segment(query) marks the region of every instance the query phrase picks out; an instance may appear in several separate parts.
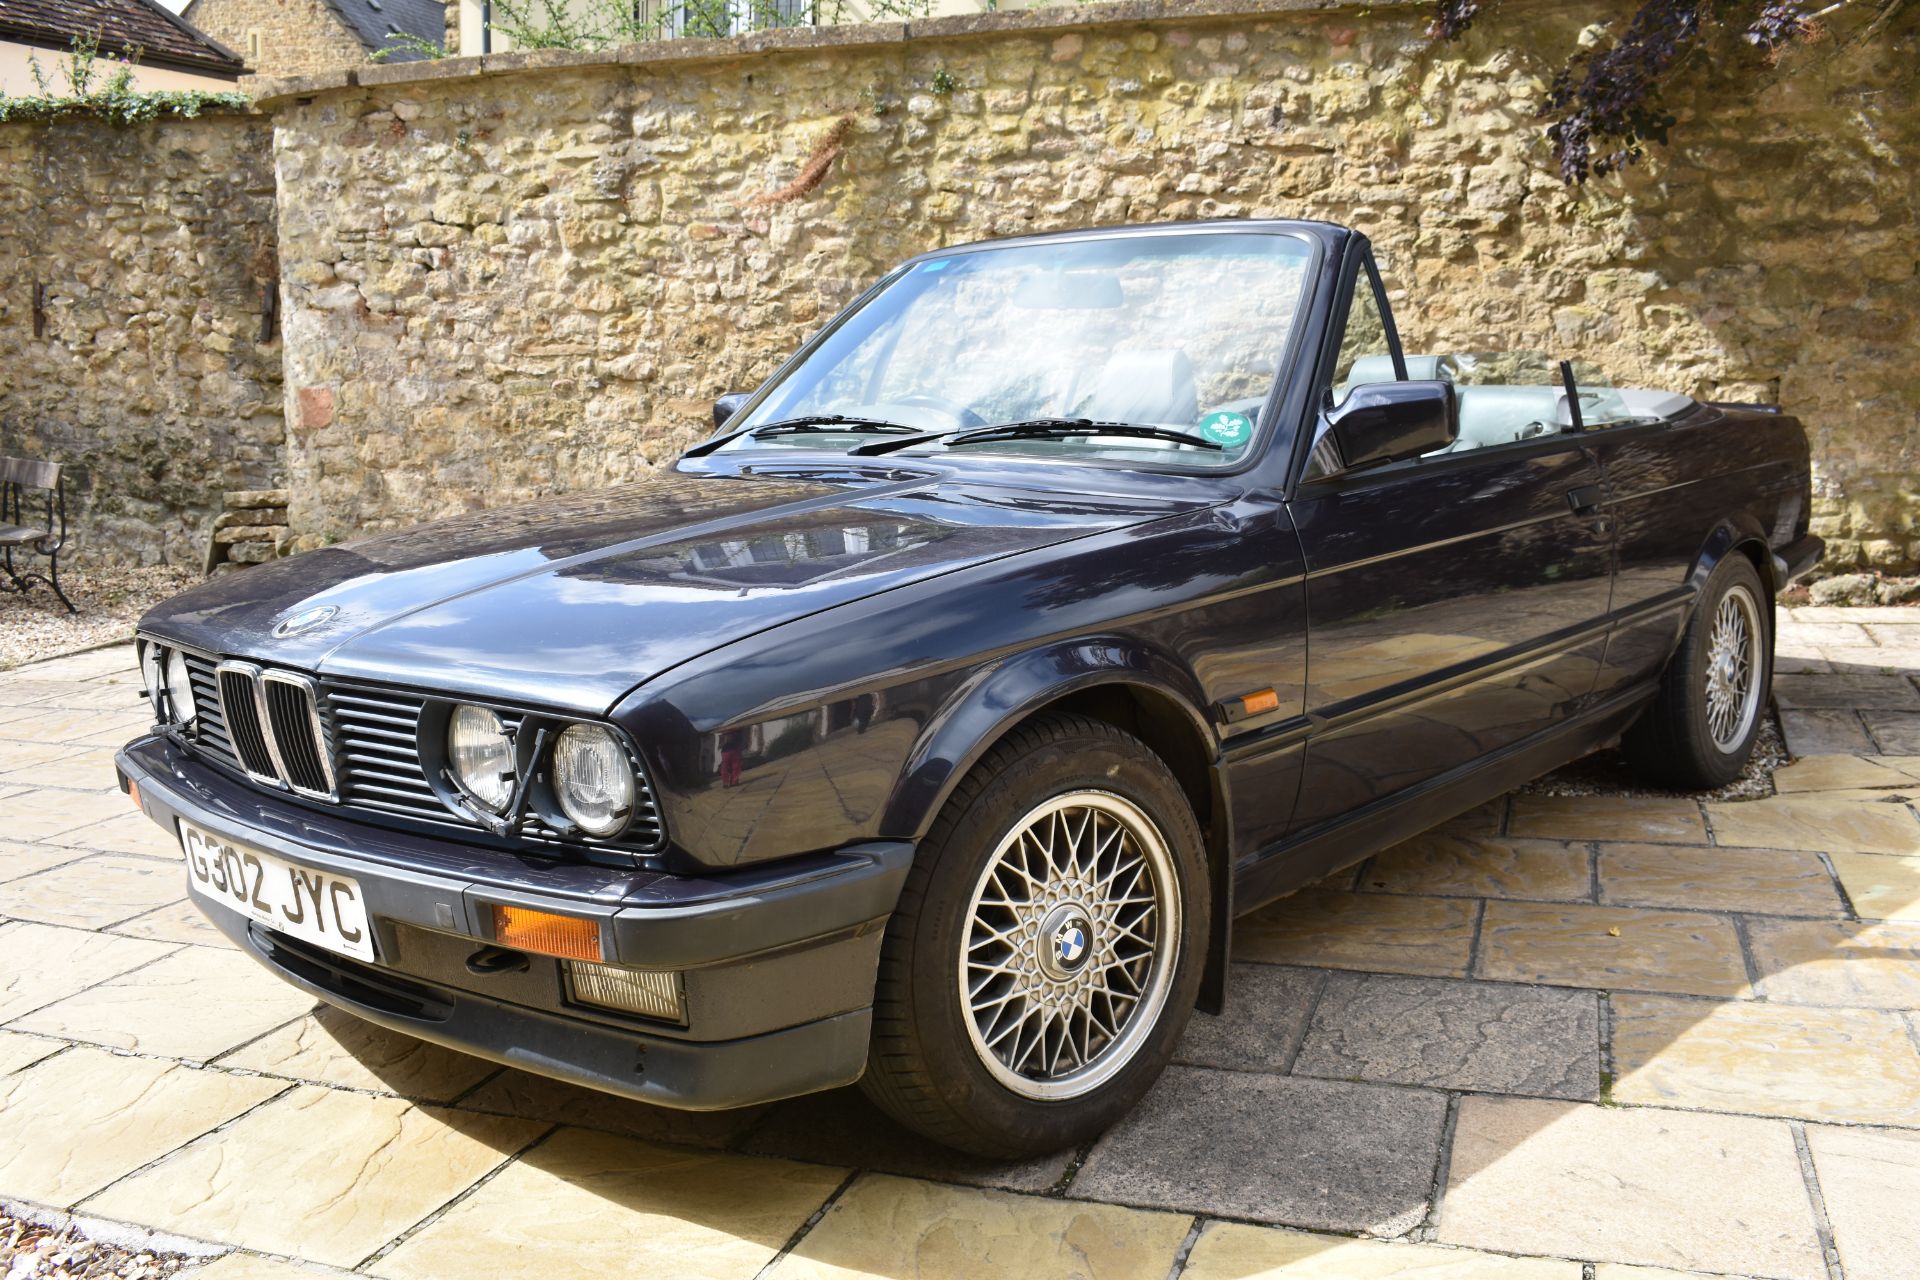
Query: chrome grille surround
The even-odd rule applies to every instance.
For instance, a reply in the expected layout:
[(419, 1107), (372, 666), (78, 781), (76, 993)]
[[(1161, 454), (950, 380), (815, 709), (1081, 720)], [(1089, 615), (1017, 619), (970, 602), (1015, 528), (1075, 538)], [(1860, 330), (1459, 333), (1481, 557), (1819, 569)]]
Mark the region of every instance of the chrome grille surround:
[[(220, 659), (181, 647), (200, 713), (190, 726), (171, 730), (206, 760), (259, 784), (379, 819), (401, 820), (475, 836), (487, 826), (469, 813), (442, 764), (422, 758), (427, 738), (456, 702), (470, 701), (494, 711), (511, 733), (533, 720), (558, 728), (577, 719), (427, 692), (331, 680), (238, 659)], [(507, 834), (517, 843), (642, 857), (660, 851), (666, 834), (647, 769), (618, 729), (636, 780), (634, 812), (625, 830), (610, 839), (563, 832), (538, 806), (529, 803)], [(304, 709), (306, 733), (291, 732)], [(164, 649), (178, 648), (143, 636)]]

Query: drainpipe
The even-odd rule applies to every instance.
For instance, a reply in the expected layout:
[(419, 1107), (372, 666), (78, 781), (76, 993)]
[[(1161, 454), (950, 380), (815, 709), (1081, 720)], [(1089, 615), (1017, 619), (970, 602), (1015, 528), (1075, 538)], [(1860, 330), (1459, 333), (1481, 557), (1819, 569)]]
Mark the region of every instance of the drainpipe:
[(492, 51), (491, 44), (492, 0), (482, 0), (481, 7), (481, 54), (488, 54)]

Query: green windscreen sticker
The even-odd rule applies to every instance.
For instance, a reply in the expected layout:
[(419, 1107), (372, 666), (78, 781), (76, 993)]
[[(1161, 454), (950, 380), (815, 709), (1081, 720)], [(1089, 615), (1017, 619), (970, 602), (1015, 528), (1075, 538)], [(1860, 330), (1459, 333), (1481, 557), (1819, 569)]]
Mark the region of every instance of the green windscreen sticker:
[(1218, 411), (1207, 415), (1199, 423), (1199, 430), (1202, 437), (1217, 444), (1230, 447), (1244, 444), (1252, 437), (1253, 423), (1247, 414), (1235, 411)]

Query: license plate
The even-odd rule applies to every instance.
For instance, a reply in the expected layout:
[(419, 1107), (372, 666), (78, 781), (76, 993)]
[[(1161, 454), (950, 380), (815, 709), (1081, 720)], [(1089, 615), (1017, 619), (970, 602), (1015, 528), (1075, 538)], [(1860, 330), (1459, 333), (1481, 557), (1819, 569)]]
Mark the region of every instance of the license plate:
[(190, 871), (189, 888), (206, 899), (243, 914), (263, 926), (358, 960), (373, 961), (374, 953), (366, 910), (357, 882), (352, 878), (295, 864), (260, 850), (226, 840), (182, 821), (180, 834)]

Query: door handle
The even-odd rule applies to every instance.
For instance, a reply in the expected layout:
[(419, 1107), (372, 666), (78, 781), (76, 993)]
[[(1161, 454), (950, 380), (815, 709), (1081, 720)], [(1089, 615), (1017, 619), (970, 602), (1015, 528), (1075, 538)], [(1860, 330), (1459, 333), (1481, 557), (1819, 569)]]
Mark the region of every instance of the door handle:
[(1605, 497), (1603, 489), (1597, 486), (1584, 486), (1568, 491), (1566, 495), (1571, 511), (1578, 516), (1589, 516), (1597, 512)]

